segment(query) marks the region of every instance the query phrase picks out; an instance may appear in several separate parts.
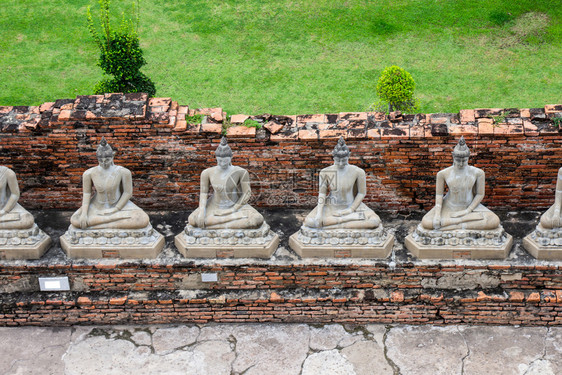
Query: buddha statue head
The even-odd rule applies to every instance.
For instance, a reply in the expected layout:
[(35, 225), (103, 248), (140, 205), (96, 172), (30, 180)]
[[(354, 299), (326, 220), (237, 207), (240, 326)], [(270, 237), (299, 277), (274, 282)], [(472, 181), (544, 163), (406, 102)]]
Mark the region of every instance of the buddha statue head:
[(332, 153), (334, 161), (335, 166), (340, 169), (345, 167), (348, 163), (350, 151), (344, 140), (343, 136), (339, 138), (339, 139)]
[(221, 141), (215, 152), (216, 160), (217, 160), (217, 164), (221, 169), (225, 170), (231, 165), (231, 161), (233, 154), (231, 149), (227, 143), (226, 137), (222, 137)]
[(96, 154), (99, 164), (102, 168), (106, 169), (110, 168), (113, 164), (114, 152), (110, 145), (109, 145), (106, 140), (103, 136), (101, 141), (97, 148)]
[(456, 168), (461, 169), (465, 168), (468, 164), (468, 160), (470, 153), (470, 151), (463, 136), (462, 135), (458, 143), (454, 148), (452, 155), (453, 155), (453, 164)]

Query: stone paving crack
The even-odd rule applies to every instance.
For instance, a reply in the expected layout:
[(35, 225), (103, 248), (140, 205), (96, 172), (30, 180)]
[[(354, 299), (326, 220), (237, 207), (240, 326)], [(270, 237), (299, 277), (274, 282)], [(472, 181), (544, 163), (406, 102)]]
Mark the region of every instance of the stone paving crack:
[[(20, 362), (24, 362), (25, 361), (21, 359), (17, 359), (13, 361), (9, 369), (8, 368), (8, 373), (12, 373), (12, 369), (13, 370), (15, 365)], [(64, 358), (64, 355), (63, 356)]]
[(99, 327), (94, 327), (86, 336), (86, 337), (90, 337), (103, 336), (107, 339), (110, 339), (111, 334), (104, 329)]
[[(77, 329), (73, 326), (71, 328), (68, 343), (66, 350), (61, 357), (61, 361), (62, 361), (64, 367), (66, 368), (66, 365), (65, 358), (70, 351), (76, 344), (81, 342), (86, 339), (90, 335), (91, 331), (79, 336), (74, 342), (72, 338)], [(66, 374), (66, 369), (65, 371)]]
[(465, 367), (465, 360), (469, 357), (471, 353), (470, 348), (463, 333), (458, 326), (456, 328), (460, 335), (466, 347), (467, 351), (466, 355), (463, 356), (461, 360), (461, 375), (464, 375)]
[(194, 345), (195, 344), (199, 343), (199, 339), (201, 335), (202, 331), (202, 329), (201, 325), (195, 325), (198, 329), (197, 337), (195, 339)]
[(392, 326), (386, 326), (385, 328), (385, 332), (383, 336), (383, 340), (384, 356), (387, 361), (387, 362), (391, 367), (393, 370), (393, 375), (401, 375), (400, 369), (398, 365), (392, 360), (389, 358), (388, 353), (387, 338), (389, 333), (392, 328)]
[[(342, 326), (346, 332), (352, 335), (357, 334), (355, 333), (360, 333), (362, 334), (364, 339), (370, 341), (373, 339), (371, 332), (367, 329), (365, 325), (344, 325), (346, 324), (342, 325)], [(338, 343), (342, 341), (344, 339), (342, 338)]]
[(300, 371), (299, 374), (301, 375), (303, 374), (304, 366), (304, 365), (306, 361), (310, 355), (310, 348), (309, 346), (309, 351), (306, 356), (302, 362), (300, 367)]
[[(135, 332), (143, 332), (147, 333), (150, 339), (150, 344), (148, 345), (141, 345), (148, 347), (150, 350), (150, 354), (153, 355), (157, 352), (156, 351), (153, 345), (153, 332), (149, 329), (135, 329)], [(139, 346), (141, 346), (140, 343)]]
[(533, 365), (537, 362), (545, 360), (547, 352), (547, 340), (550, 333), (551, 332), (550, 327), (546, 327), (546, 330), (543, 341), (543, 351), (542, 355), (538, 358), (537, 358), (530, 362), (527, 368), (523, 374), (523, 375), (527, 375), (534, 367)]
[(151, 329), (147, 328), (137, 328), (136, 327), (135, 332), (144, 332), (148, 334), (150, 338), (150, 345), (143, 345), (146, 346), (150, 349), (151, 353), (151, 354), (155, 354), (156, 351), (155, 350), (153, 344), (153, 332)]
[(132, 340), (133, 334), (128, 330), (114, 330), (115, 336), (112, 338), (115, 340), (122, 340), (131, 342), (136, 348), (137, 348), (142, 345), (137, 344), (133, 339)]
[[(316, 328), (322, 328), (326, 326), (325, 324), (309, 324), (307, 328), (309, 332), (308, 339), (308, 350), (306, 355), (300, 365), (300, 369), (299, 374), (302, 374), (304, 369), (304, 365), (306, 361), (312, 353), (313, 354), (317, 352), (317, 351), (312, 349), (311, 346), (312, 334), (311, 327)], [(344, 328), (345, 331), (345, 325), (343, 328)]]
[(234, 370), (234, 365), (238, 357), (237, 346), (237, 340), (235, 336), (231, 334), (230, 334), (227, 340), (229, 342), (231, 349), (234, 353), (234, 358), (231, 364), (231, 370), (230, 375), (238, 375)]
[(244, 370), (242, 372), (238, 373), (233, 372), (232, 375), (243, 375), (247, 373), (250, 369), (256, 366), (256, 364), (254, 364), (250, 366)]

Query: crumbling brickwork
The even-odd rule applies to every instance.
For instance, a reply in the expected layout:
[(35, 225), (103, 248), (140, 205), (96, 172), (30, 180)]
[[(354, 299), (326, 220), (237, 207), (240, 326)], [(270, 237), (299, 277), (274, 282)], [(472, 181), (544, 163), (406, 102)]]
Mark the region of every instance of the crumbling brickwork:
[[(134, 200), (144, 209), (170, 210), (193, 209), (198, 202), (200, 171), (214, 163), (214, 151), (224, 131), (234, 152), (233, 163), (249, 170), (254, 194), (252, 204), (257, 207), (307, 208), (316, 204), (318, 171), (332, 163), (331, 151), (340, 136), (344, 136), (352, 152), (350, 162), (367, 171), (367, 204), (377, 210), (409, 212), (433, 207), (436, 172), (452, 163), (451, 152), (461, 134), (465, 136), (472, 153), (471, 164), (483, 169), (487, 176), (485, 205), (513, 210), (542, 209), (552, 205), (557, 171), (562, 164), (562, 137), (557, 126), (562, 115), (562, 105), (548, 105), (543, 108), (462, 110), (457, 114), (344, 113), (289, 116), (271, 115), (227, 117), (221, 108), (191, 109), (166, 98), (149, 99), (143, 94), (109, 94), (102, 96), (86, 96), (30, 107), (0, 107), (0, 164), (11, 167), (18, 175), (22, 194), (20, 201), (28, 209), (77, 209), (81, 202), (81, 174), (96, 163), (95, 150), (103, 135), (117, 151), (116, 163), (132, 170), (134, 181)], [(562, 273), (559, 265), (537, 261), (508, 264), (492, 262), (471, 265), (383, 261), (364, 264), (269, 263), (262, 265), (203, 264), (184, 259), (172, 262), (166, 260), (92, 263), (56, 258), (54, 262), (4, 262), (0, 264), (0, 326), (43, 325), (204, 322), (304, 322), (393, 323), (562, 325)], [(38, 293), (37, 276), (69, 276), (71, 291), (60, 293)], [(218, 283), (202, 283), (201, 272), (218, 273)], [(258, 129), (241, 125), (249, 117), (263, 125)], [(201, 124), (189, 124), (185, 116), (202, 115)]]
[[(76, 209), (80, 204), (81, 174), (96, 163), (95, 148), (103, 135), (117, 151), (116, 162), (133, 172), (136, 202), (145, 209), (193, 208), (197, 205), (200, 171), (214, 163), (214, 151), (224, 129), (234, 152), (234, 163), (249, 170), (253, 185), (253, 205), (260, 207), (311, 207), (316, 203), (318, 171), (332, 163), (331, 152), (339, 136), (344, 136), (352, 152), (350, 162), (367, 171), (368, 194), (365, 201), (373, 208), (406, 212), (415, 209), (428, 209), (433, 205), (435, 176), (437, 171), (451, 164), (451, 152), (460, 134), (465, 136), (472, 152), (471, 164), (483, 169), (487, 175), (486, 206), (500, 206), (512, 209), (535, 209), (549, 206), (553, 199), (556, 175), (562, 159), (561, 135), (554, 119), (562, 117), (562, 105), (548, 105), (543, 108), (525, 109), (490, 109), (462, 110), (458, 113), (403, 115), (399, 113), (346, 113), (288, 116), (263, 115), (250, 117), (264, 125), (259, 129), (241, 125), (248, 115), (227, 116), (220, 108), (190, 109), (167, 98), (148, 99), (144, 94), (108, 94), (104, 96), (80, 96), (75, 99), (59, 100), (36, 107), (0, 107), (0, 164), (9, 166), (18, 174), (22, 192), (21, 201), (25, 207), (47, 209)], [(201, 124), (188, 124), (184, 118), (198, 113), (203, 116)]]
[[(562, 325), (562, 274), (559, 266), (521, 265), (428, 265), (404, 263), (391, 268), (386, 261), (370, 265), (246, 265), (238, 266), (216, 265), (203, 266), (184, 261), (176, 264), (146, 264), (142, 262), (107, 264), (12, 265), (0, 267), (0, 326), (146, 323), (267, 322), (317, 322), (433, 324), (475, 324)], [(69, 276), (72, 291), (64, 293), (34, 293), (36, 275)], [(217, 272), (218, 283), (201, 283), (200, 272)]]

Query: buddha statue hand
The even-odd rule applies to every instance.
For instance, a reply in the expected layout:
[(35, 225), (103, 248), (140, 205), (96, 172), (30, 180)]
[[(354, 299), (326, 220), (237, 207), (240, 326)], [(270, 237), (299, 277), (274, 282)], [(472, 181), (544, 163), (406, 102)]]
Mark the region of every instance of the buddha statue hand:
[(433, 229), (438, 230), (441, 226), (441, 215), (438, 213), (436, 213), (433, 218)]
[(349, 215), (353, 213), (355, 211), (350, 208), (334, 213), (333, 216), (339, 217)]
[(560, 209), (556, 207), (553, 213), (552, 221), (553, 227), (558, 228), (562, 225), (561, 224)]
[(233, 214), (236, 210), (235, 210), (232, 208), (228, 209), (220, 209), (216, 210), (214, 214), (217, 216), (224, 216)]
[(451, 213), (451, 217), (453, 218), (462, 217), (470, 213), (468, 209), (465, 209), (463, 210)]
[(116, 207), (112, 207), (110, 208), (101, 210), (100, 213), (101, 215), (105, 215), (104, 216), (113, 214), (119, 211), (120, 210)]
[(316, 215), (316, 216), (313, 221), (314, 227), (319, 228), (321, 228), (323, 225), (323, 220), (321, 215)]
[(205, 222), (206, 210), (204, 209), (200, 209), (198, 214), (196, 218), (195, 217), (195, 222), (198, 228), (203, 228), (205, 227)]
[(83, 211), (81, 215), (80, 216), (80, 225), (81, 229), (87, 229), (89, 225), (88, 220), (88, 214)]

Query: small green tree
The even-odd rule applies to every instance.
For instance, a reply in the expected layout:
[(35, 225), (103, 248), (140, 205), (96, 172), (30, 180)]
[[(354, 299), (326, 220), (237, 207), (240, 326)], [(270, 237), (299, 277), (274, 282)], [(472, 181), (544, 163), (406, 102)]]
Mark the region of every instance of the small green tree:
[(110, 23), (109, 16), (110, 0), (99, 0), (100, 8), (100, 19), (102, 31), (101, 36), (96, 29), (89, 6), (87, 13), (88, 28), (101, 52), (98, 64), (107, 75), (114, 76), (98, 82), (94, 88), (95, 95), (111, 92), (121, 92), (125, 93), (140, 92), (146, 92), (152, 97), (156, 91), (154, 83), (140, 71), (141, 67), (146, 64), (140, 44), (137, 32), (139, 20), (138, 7), (132, 6), (133, 19), (126, 18), (124, 11), (121, 23), (118, 28), (113, 28)]
[(406, 70), (394, 65), (383, 70), (376, 86), (376, 91), (381, 102), (388, 106), (388, 112), (399, 110), (405, 112), (411, 112), (416, 110), (419, 108), (419, 104), (417, 100), (414, 96), (415, 82), (411, 75)]

